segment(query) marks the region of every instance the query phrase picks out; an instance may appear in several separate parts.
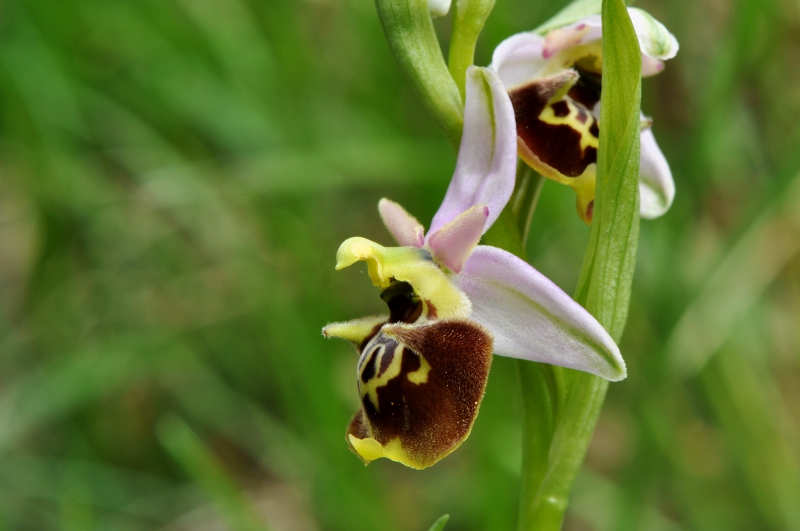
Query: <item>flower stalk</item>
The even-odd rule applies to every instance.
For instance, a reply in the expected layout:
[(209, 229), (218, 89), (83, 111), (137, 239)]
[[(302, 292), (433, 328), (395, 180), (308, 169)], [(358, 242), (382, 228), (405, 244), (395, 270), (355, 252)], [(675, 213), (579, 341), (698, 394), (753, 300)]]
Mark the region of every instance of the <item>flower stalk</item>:
[(376, 8), (391, 50), (398, 64), (411, 81), (424, 105), (442, 128), (452, 147), (457, 150), (460, 142), (463, 125), (463, 101), (462, 96), (444, 60), (431, 17), (428, 0), (375, 0)]
[(449, 50), (449, 70), (459, 89), (462, 99), (465, 98), (466, 74), (467, 68), (474, 64), (474, 54), (477, 40), (495, 4), (495, 0), (457, 0), (456, 10), (453, 19), (453, 32), (451, 38)]
[(520, 236), (523, 243), (527, 241), (532, 218), (539, 199), (544, 183), (544, 177), (528, 166), (524, 162), (519, 161), (517, 172), (517, 177), (514, 194), (510, 206), (514, 217), (517, 221)]

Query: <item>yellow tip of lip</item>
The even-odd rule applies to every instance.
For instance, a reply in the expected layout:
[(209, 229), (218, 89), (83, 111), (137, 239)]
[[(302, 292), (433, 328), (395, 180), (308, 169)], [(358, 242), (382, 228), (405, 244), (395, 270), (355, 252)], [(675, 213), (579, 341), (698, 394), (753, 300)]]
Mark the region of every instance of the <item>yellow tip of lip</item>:
[(336, 271), (345, 268), (359, 261), (366, 261), (368, 265), (368, 273), (374, 285), (385, 287), (390, 282), (383, 273), (383, 264), (386, 259), (386, 255), (387, 249), (382, 246), (363, 237), (351, 237), (342, 243), (337, 252), (337, 258)]
[(337, 252), (336, 259), (337, 257), (336, 270), (340, 270), (349, 266), (361, 260), (377, 259), (383, 247), (378, 244), (361, 237), (353, 237), (344, 241), (340, 246)]
[(403, 449), (399, 439), (397, 438), (390, 441), (384, 446), (373, 438), (368, 437), (363, 439), (359, 439), (352, 434), (347, 435), (352, 446), (367, 465), (372, 461), (381, 458), (386, 458), (418, 470), (426, 468), (431, 463), (425, 464), (418, 463), (409, 457)]
[(346, 322), (333, 323), (329, 324), (322, 329), (323, 336), (327, 338), (340, 338), (350, 341), (358, 346), (364, 339), (374, 331), (375, 327), (384, 323), (388, 320), (388, 316), (377, 316), (358, 319)]
[(378, 441), (372, 438), (359, 439), (350, 433), (349, 437), (349, 441), (358, 454), (365, 460), (366, 464), (384, 456), (383, 448)]

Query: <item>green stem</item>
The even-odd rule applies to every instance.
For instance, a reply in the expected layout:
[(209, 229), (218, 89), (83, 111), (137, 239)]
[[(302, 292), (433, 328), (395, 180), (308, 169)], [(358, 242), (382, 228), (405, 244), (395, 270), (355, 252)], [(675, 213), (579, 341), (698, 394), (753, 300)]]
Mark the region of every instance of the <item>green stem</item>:
[(557, 386), (551, 366), (543, 364), (518, 360), (518, 368), (522, 398), (523, 423), (521, 485), (519, 515), (519, 529), (533, 529), (532, 525), (539, 517), (537, 498), (542, 483), (546, 477), (552, 438), (556, 425), (559, 408)]
[[(518, 360), (518, 368), (522, 398), (523, 423), (521, 491), (520, 495), (519, 530), (537, 529), (535, 523), (553, 522), (540, 529), (550, 529), (554, 525), (559, 526), (567, 500), (559, 500), (555, 505), (546, 500), (541, 500), (539, 495), (543, 482), (553, 479), (552, 471), (547, 470), (551, 457), (552, 444), (561, 405), (564, 401), (563, 392), (565, 388), (561, 372), (557, 371), (558, 367), (540, 363)], [(484, 237), (484, 242), (507, 250), (526, 260), (525, 244), (530, 225), (545, 179), (520, 160), (517, 170), (517, 177), (514, 194), (509, 204), (495, 224)]]
[[(545, 364), (520, 360), (518, 364), (522, 397), (523, 425), (521, 490), (520, 494), (519, 531), (556, 531), (561, 528), (572, 485), (581, 465), (604, 400), (608, 381), (590, 374)], [(521, 231), (527, 231), (527, 227), (520, 217), (531, 218), (540, 191), (520, 187), (509, 205), (484, 237), (484, 243), (500, 247), (523, 258), (525, 254)], [(543, 184), (541, 179), (534, 186), (540, 189)], [(526, 171), (518, 172), (524, 181)]]
[(530, 227), (534, 212), (538, 202), (544, 182), (544, 177), (520, 160), (517, 172), (517, 177), (514, 194), (510, 203), (513, 215), (516, 219), (523, 244), (527, 242)]
[[(573, 483), (582, 463), (605, 398), (608, 381), (590, 374), (555, 367), (551, 367), (554, 373), (568, 370), (570, 383), (565, 403), (556, 410), (554, 426), (544, 463), (539, 465), (534, 475), (526, 469), (525, 474), (538, 483), (530, 485), (528, 492), (522, 492), (519, 531), (556, 531), (561, 528)], [(541, 430), (526, 432), (523, 439), (536, 437)], [(529, 402), (524, 406), (527, 410), (534, 407), (541, 408), (541, 403)], [(528, 443), (528, 452), (544, 443), (537, 445)], [(530, 381), (527, 386), (536, 385)]]
[[(556, 531), (561, 528), (571, 489), (586, 452), (605, 398), (608, 381), (590, 374), (550, 365), (520, 360), (518, 366), (522, 398), (523, 424), (521, 488), (518, 530), (523, 531)], [(519, 191), (532, 199), (523, 204), (529, 209), (520, 209), (521, 213), (533, 211), (538, 194), (532, 194), (523, 189)], [(492, 244), (501, 243), (503, 238), (492, 234)], [(519, 227), (528, 230), (523, 222)]]
[(449, 70), (459, 89), (462, 100), (465, 100), (466, 71), (474, 62), (474, 54), (477, 40), (495, 4), (495, 0), (458, 0), (453, 19), (453, 30), (450, 43), (449, 54)]
[(423, 103), (442, 128), (453, 148), (457, 150), (459, 146), (463, 127), (463, 102), (461, 94), (446, 65), (431, 18), (427, 0), (374, 0), (390, 48), (398, 64), (411, 81)]

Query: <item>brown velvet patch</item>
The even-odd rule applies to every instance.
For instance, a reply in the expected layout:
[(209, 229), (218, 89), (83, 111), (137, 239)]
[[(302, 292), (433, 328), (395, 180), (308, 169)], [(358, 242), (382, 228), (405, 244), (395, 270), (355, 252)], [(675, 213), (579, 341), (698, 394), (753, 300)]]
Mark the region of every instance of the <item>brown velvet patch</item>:
[(478, 324), (467, 320), (439, 320), (425, 325), (411, 326), (386, 324), (375, 340), (385, 345), (388, 350), (392, 341), (398, 342), (394, 356), (402, 356), (398, 374), (376, 388), (378, 403), (373, 405), (368, 391), (363, 396), (364, 419), (370, 428), (371, 436), (383, 445), (398, 437), (403, 449), (414, 462), (423, 466), (429, 466), (449, 453), (466, 438), (474, 421), (485, 390), (492, 358), (492, 341), (490, 335)]
[(351, 420), (346, 433), (346, 437), (349, 442), (349, 435), (353, 435), (358, 438), (361, 439), (365, 438), (369, 436), (365, 421), (363, 409), (359, 409)]
[(428, 307), (427, 319), (431, 320), (436, 319), (438, 314), (436, 306), (430, 301), (426, 299), (424, 304)]
[[(542, 81), (536, 81), (511, 91), (510, 96), (515, 113), (517, 132), (518, 136), (532, 153), (543, 163), (566, 177), (577, 177), (583, 174), (587, 167), (597, 161), (597, 149), (591, 145), (583, 149), (581, 143), (582, 133), (568, 123), (549, 123), (540, 117), (548, 104), (548, 100), (556, 92), (542, 89), (539, 85)], [(591, 120), (590, 131), (596, 137), (599, 132), (593, 117), (585, 107), (574, 101), (570, 102), (577, 111), (575, 121), (584, 124)], [(550, 104), (555, 117), (567, 117), (570, 112), (569, 102), (565, 99)]]

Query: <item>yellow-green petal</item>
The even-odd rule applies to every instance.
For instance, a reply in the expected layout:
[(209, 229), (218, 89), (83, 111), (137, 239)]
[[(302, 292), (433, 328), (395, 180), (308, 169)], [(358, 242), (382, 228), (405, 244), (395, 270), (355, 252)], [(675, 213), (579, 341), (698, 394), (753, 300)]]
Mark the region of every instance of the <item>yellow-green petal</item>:
[(388, 321), (388, 316), (379, 316), (367, 317), (339, 323), (332, 323), (325, 326), (322, 331), (324, 337), (329, 338), (333, 337), (346, 340), (356, 345), (359, 349), (364, 340), (370, 338), (376, 334), (381, 326)]
[(471, 304), (468, 298), (453, 284), (442, 270), (432, 259), (428, 251), (412, 247), (384, 247), (363, 237), (353, 237), (343, 242), (337, 253), (337, 271), (360, 261), (367, 262), (368, 272), (373, 284), (384, 289), (390, 286), (393, 280), (408, 283), (428, 307), (428, 316), (442, 319), (463, 318), (468, 317), (471, 310)]

